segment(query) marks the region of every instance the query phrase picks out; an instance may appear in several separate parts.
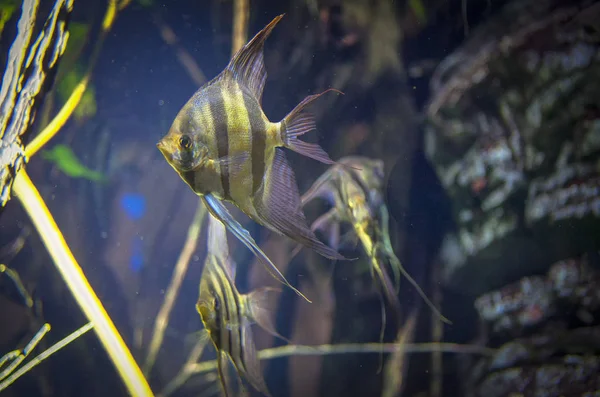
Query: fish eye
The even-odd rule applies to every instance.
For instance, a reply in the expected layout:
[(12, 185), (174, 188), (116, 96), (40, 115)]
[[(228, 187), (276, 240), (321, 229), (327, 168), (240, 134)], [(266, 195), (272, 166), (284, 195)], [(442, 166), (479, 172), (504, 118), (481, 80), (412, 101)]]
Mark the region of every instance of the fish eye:
[(182, 135), (179, 139), (179, 144), (181, 148), (186, 149), (186, 150), (191, 148), (192, 144), (192, 142), (191, 138), (187, 135)]

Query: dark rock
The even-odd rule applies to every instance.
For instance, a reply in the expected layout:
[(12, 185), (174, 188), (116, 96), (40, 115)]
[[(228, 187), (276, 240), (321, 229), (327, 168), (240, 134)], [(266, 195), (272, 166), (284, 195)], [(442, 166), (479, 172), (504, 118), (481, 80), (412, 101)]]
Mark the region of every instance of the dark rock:
[(444, 266), (443, 279), (448, 286), (466, 293), (477, 295), (528, 275), (543, 272), (549, 263), (583, 253), (600, 245), (600, 172), (597, 160), (600, 149), (600, 112), (592, 111), (600, 99), (600, 42), (582, 19), (587, 1), (514, 1), (498, 16), (473, 34), (464, 46), (441, 63), (432, 79), (432, 98), (426, 109), (429, 120), (426, 130), (426, 151), (452, 201), (457, 230), (446, 238), (442, 251)]

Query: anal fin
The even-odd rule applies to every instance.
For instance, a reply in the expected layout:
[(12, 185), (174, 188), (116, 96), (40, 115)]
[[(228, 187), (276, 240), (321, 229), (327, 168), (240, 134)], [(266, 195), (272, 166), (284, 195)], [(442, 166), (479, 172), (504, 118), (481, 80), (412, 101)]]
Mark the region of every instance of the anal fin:
[(311, 301), (297, 289), (291, 285), (285, 277), (261, 249), (249, 233), (230, 213), (223, 203), (211, 194), (208, 194), (201, 197), (211, 215), (223, 223), (229, 231), (245, 245), (262, 263), (272, 276), (282, 283), (289, 287), (297, 294), (310, 303)]
[(301, 207), (299, 192), (294, 173), (286, 158), (282, 148), (275, 148), (273, 162), (268, 166), (263, 183), (257, 192), (253, 200), (255, 210), (263, 225), (278, 233), (286, 236), (314, 250), (323, 256), (332, 259), (343, 260), (347, 259), (332, 248), (320, 241), (309, 227)]

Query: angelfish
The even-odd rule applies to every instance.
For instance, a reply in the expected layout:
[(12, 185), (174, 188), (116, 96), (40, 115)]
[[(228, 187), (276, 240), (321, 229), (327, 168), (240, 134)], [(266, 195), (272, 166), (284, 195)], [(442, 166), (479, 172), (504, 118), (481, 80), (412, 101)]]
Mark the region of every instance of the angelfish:
[[(234, 394), (227, 373), (227, 366), (232, 362), (238, 375), (247, 381), (257, 390), (265, 395), (270, 395), (263, 377), (251, 330), (251, 324), (256, 323), (274, 336), (287, 340), (276, 332), (269, 316), (268, 302), (275, 302), (269, 298), (270, 293), (277, 293), (281, 290), (268, 287), (258, 289), (248, 294), (240, 294), (234, 284), (235, 274), (235, 265), (230, 259), (227, 246), (226, 229), (220, 221), (211, 216), (209, 222), (208, 253), (200, 284), (199, 295), (196, 307), (206, 330), (217, 352), (218, 375), (225, 395), (230, 396)], [(242, 383), (240, 388), (245, 391)]]
[[(332, 208), (313, 222), (312, 229), (328, 231), (330, 243), (336, 247), (349, 238), (356, 243), (360, 242), (371, 263), (370, 269), (372, 276), (377, 282), (378, 293), (387, 300), (399, 317), (400, 307), (397, 295), (399, 290), (400, 274), (406, 278), (425, 302), (443, 322), (452, 323), (444, 317), (402, 265), (394, 252), (388, 230), (389, 216), (383, 195), (384, 165), (383, 161), (359, 156), (349, 156), (339, 160), (339, 162), (324, 173), (302, 197), (301, 201), (303, 205), (318, 197), (324, 198), (332, 204)], [(339, 235), (341, 222), (352, 225), (351, 234), (343, 237)], [(386, 320), (385, 309), (382, 301), (382, 326), (380, 332), (380, 340), (382, 341)], [(387, 263), (394, 276), (393, 282), (386, 268)]]
[(335, 259), (346, 259), (335, 250), (319, 241), (308, 225), (303, 212), (294, 173), (286, 158), (284, 147), (326, 164), (336, 164), (319, 145), (300, 141), (298, 137), (316, 128), (314, 117), (305, 111), (305, 107), (330, 89), (320, 94), (308, 96), (301, 102), (280, 122), (270, 122), (262, 110), (261, 103), (266, 74), (263, 58), (264, 42), (283, 15), (279, 15), (235, 54), (227, 66), (219, 75), (199, 89), (180, 110), (169, 131), (157, 144), (167, 161), (196, 194), (201, 197), (212, 215), (221, 220), (231, 232), (245, 244), (282, 282), (291, 287), (275, 266), (260, 249), (250, 235), (229, 213), (223, 201), (231, 202), (257, 223), (277, 233), (288, 237), (328, 258)]

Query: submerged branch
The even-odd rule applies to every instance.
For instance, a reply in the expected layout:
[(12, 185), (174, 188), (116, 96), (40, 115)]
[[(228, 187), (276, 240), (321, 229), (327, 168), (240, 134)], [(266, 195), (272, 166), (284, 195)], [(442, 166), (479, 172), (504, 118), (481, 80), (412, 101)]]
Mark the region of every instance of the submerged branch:
[(174, 377), (156, 397), (167, 397), (181, 387), (194, 374), (193, 369), (197, 362), (201, 357), (204, 350), (210, 340), (207, 332), (203, 330), (188, 358), (177, 375)]
[[(433, 343), (411, 344), (385, 343), (384, 344), (376, 343), (354, 344), (330, 344), (314, 346), (290, 345), (266, 349), (259, 351), (258, 355), (261, 360), (265, 360), (289, 356), (306, 356), (339, 354), (382, 353), (393, 353), (402, 350), (404, 354), (425, 353), (429, 353), (433, 351), (441, 351), (445, 353), (491, 355), (496, 351), (490, 348), (473, 345), (465, 345), (450, 343)], [(216, 360), (212, 360), (195, 364), (191, 370), (192, 373), (197, 374), (215, 370), (217, 366)]]
[(21, 7), (21, 14), (17, 27), (17, 33), (8, 52), (7, 63), (3, 71), (0, 93), (0, 207), (4, 207), (10, 197), (10, 190), (14, 177), (26, 161), (23, 146), (23, 136), (29, 129), (32, 124), (35, 112), (44, 93), (44, 87), (51, 83), (52, 70), (56, 68), (65, 48), (68, 35), (66, 30), (67, 20), (72, 8), (73, 0), (55, 0), (54, 5), (36, 39), (32, 39), (39, 11), (39, 0), (23, 0)]
[(0, 264), (0, 274), (6, 274), (10, 278), (14, 285), (17, 290), (23, 299), (26, 306), (31, 309), (33, 307), (34, 303), (33, 299), (23, 284), (18, 273), (12, 269), (8, 268), (5, 264)]
[[(93, 324), (90, 322), (72, 333), (55, 344), (40, 354), (30, 361), (20, 369), (0, 383), (0, 392), (5, 389), (26, 373), (31, 370), (43, 361), (87, 332), (93, 328)], [(50, 327), (47, 323), (42, 328), (38, 333), (42, 336), (50, 330)]]
[(131, 395), (136, 396), (153, 396), (151, 389), (125, 343), (113, 323), (85, 276), (82, 270), (73, 255), (41, 196), (24, 169), (22, 169), (14, 180), (14, 191), (33, 223), (49, 253), (53, 261), (78, 304), (87, 317), (94, 325), (95, 331)]
[(248, 0), (234, 0), (234, 16), (233, 21), (232, 44), (232, 56), (238, 51), (245, 45), (247, 40), (247, 36), (249, 13), (249, 9)]
[(165, 331), (169, 321), (169, 317), (186, 273), (193, 254), (196, 249), (198, 244), (198, 240), (207, 211), (203, 202), (199, 200), (197, 209), (193, 221), (189, 227), (186, 240), (175, 267), (166, 295), (163, 305), (161, 307), (155, 322), (153, 333), (148, 353), (143, 370), (144, 374), (148, 376), (154, 364), (164, 338)]
[[(43, 338), (51, 329), (50, 325), (46, 323), (41, 328), (32, 338), (22, 351), (20, 350), (15, 350), (4, 355), (0, 360), (0, 367), (1, 369), (6, 362), (13, 360), (10, 364), (0, 372), (0, 381), (6, 378), (28, 357), (31, 352), (40, 342)], [(8, 383), (4, 382), (0, 383), (0, 391), (7, 387), (12, 381)]]
[(174, 48), (177, 58), (192, 80), (199, 86), (203, 85), (207, 81), (206, 77), (190, 53), (181, 45), (177, 36), (173, 30), (165, 23), (160, 15), (156, 11), (153, 15), (153, 20), (159, 31), (162, 39), (170, 46)]

